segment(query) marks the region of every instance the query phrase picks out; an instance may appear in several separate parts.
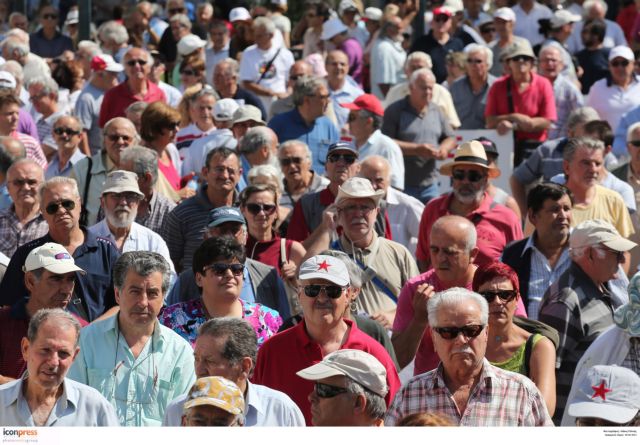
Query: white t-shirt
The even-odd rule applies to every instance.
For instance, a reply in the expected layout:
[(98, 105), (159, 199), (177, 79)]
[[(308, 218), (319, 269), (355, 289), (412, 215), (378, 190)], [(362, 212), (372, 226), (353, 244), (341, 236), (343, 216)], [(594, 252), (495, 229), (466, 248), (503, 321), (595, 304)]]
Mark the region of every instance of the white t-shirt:
[[(240, 65), (240, 80), (253, 82), (277, 92), (286, 92), (289, 71), (294, 62), (294, 58), (291, 52), (286, 48), (272, 44), (271, 48), (265, 51), (258, 48), (257, 45), (252, 45), (244, 51)], [(269, 109), (274, 97), (258, 95), (266, 109)], [(280, 47), (280, 51), (273, 61), (267, 73), (263, 76), (262, 75), (267, 65), (274, 57)]]
[(530, 43), (532, 47), (540, 43), (544, 40), (544, 36), (539, 31), (540, 26), (538, 21), (541, 19), (549, 19), (554, 15), (548, 7), (537, 2), (534, 2), (533, 7), (527, 14), (518, 3), (511, 8), (516, 16), (516, 20), (513, 31), (515, 35), (527, 39)]
[(403, 69), (406, 57), (406, 53), (399, 42), (394, 42), (386, 38), (379, 38), (374, 44), (371, 53), (371, 66), (376, 68), (370, 70), (371, 82), (371, 91), (379, 100), (384, 100), (384, 95), (380, 89), (379, 84), (386, 84), (395, 85), (404, 80), (405, 78)]

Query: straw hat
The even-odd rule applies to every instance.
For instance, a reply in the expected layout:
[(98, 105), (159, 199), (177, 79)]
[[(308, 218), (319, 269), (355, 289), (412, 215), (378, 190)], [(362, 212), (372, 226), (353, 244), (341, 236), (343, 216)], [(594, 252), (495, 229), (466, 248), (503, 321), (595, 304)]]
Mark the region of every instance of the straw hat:
[(443, 164), (440, 168), (440, 173), (451, 177), (452, 169), (457, 166), (467, 166), (469, 165), (482, 167), (487, 170), (489, 178), (497, 178), (501, 173), (497, 167), (489, 167), (487, 158), (484, 146), (479, 142), (474, 140), (461, 144), (456, 151), (453, 161)]

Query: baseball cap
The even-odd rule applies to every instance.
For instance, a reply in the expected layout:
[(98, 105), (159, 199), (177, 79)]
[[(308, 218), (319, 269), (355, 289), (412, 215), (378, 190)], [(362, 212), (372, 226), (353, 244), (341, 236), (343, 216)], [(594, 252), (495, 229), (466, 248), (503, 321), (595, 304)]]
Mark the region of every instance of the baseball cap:
[(324, 279), (340, 286), (346, 286), (350, 284), (350, 277), (345, 263), (341, 260), (332, 256), (322, 255), (316, 255), (303, 262), (299, 270), (298, 277), (300, 280), (319, 279)]
[(632, 370), (617, 366), (596, 365), (590, 368), (577, 383), (578, 389), (568, 405), (568, 414), (574, 417), (586, 417), (603, 419), (613, 423), (624, 424), (632, 420), (640, 409), (640, 377)]
[(206, 41), (197, 36), (198, 35), (190, 34), (181, 38), (177, 45), (177, 50), (180, 55), (185, 56), (190, 54), (206, 45)]
[(354, 10), (359, 11), (359, 9), (355, 2), (352, 0), (343, 0), (339, 3), (338, 10), (339, 15), (342, 15), (345, 11), (350, 10)]
[(337, 142), (332, 144), (328, 147), (327, 154), (327, 158), (332, 152), (339, 151), (347, 151), (352, 153), (356, 155), (356, 158), (359, 154), (359, 153), (353, 146), (346, 142)]
[(602, 244), (613, 250), (620, 252), (628, 251), (635, 247), (635, 243), (621, 236), (612, 224), (602, 219), (595, 219), (585, 221), (577, 225), (570, 234), (570, 248), (578, 248)]
[(245, 219), (241, 212), (239, 208), (235, 207), (227, 206), (219, 207), (214, 209), (209, 212), (209, 217), (207, 225), (207, 228), (211, 228), (216, 227), (224, 223), (229, 222), (236, 222), (240, 223), (245, 224)]
[(140, 191), (138, 183), (138, 177), (136, 173), (122, 170), (115, 170), (108, 174), (104, 186), (102, 193), (102, 195), (109, 193), (113, 193), (132, 192), (137, 194), (142, 198), (144, 198), (144, 194)]
[(91, 69), (94, 71), (122, 72), (124, 69), (123, 65), (116, 62), (111, 55), (105, 54), (101, 54), (93, 57), (91, 61)]
[(245, 404), (243, 394), (237, 385), (233, 382), (222, 377), (200, 377), (191, 388), (184, 404), (184, 409), (186, 410), (196, 406), (209, 405), (214, 406), (234, 415), (238, 415), (243, 413)]
[(385, 397), (388, 391), (386, 370), (379, 360), (372, 355), (361, 350), (349, 349), (341, 349), (325, 356), (321, 362), (301, 370), (297, 372), (297, 375), (305, 379), (314, 381), (336, 376), (346, 376), (367, 389), (380, 396)]
[(453, 12), (449, 7), (443, 6), (442, 6), (435, 8), (433, 11), (433, 17), (435, 17), (439, 15), (445, 15), (449, 17), (453, 16)]
[(554, 12), (554, 13), (550, 20), (551, 29), (555, 29), (567, 24), (572, 23), (578, 22), (582, 19), (581, 16), (572, 13), (568, 10), (562, 9)]
[(14, 89), (17, 85), (15, 77), (10, 73), (7, 71), (0, 71), (0, 88)]
[(464, 11), (464, 8), (462, 0), (445, 0), (443, 6), (449, 9), (452, 13), (453, 14)]
[(364, 12), (363, 19), (365, 21), (379, 21), (381, 20), (383, 16), (383, 12), (381, 9), (374, 7), (367, 7)]
[(339, 19), (335, 18), (326, 21), (323, 25), (321, 36), (321, 40), (328, 40), (335, 36), (335, 35), (339, 34), (348, 30), (347, 26)]
[(55, 274), (63, 274), (71, 272), (78, 272), (84, 275), (85, 271), (76, 265), (72, 256), (62, 245), (50, 242), (35, 248), (28, 254), (23, 267), (23, 272), (31, 271), (43, 268)]
[(229, 121), (233, 120), (234, 113), (238, 110), (239, 106), (237, 102), (233, 99), (228, 98), (224, 98), (216, 102), (214, 106), (213, 115), (215, 120), (220, 121)]
[(503, 20), (512, 22), (516, 22), (516, 18), (515, 14), (511, 8), (509, 7), (501, 7), (494, 12), (494, 18), (499, 18)]
[(231, 10), (229, 14), (229, 20), (230, 22), (241, 21), (248, 21), (252, 20), (252, 18), (249, 12), (246, 8), (242, 7), (236, 7)]
[(615, 47), (610, 50), (608, 60), (611, 61), (618, 57), (621, 57), (632, 62), (635, 61), (635, 58), (632, 50), (627, 46), (623, 45), (620, 45)]
[(262, 118), (262, 114), (260, 110), (255, 106), (246, 104), (239, 107), (235, 112), (233, 116), (233, 124), (249, 121), (253, 121), (262, 125), (266, 125)]
[(526, 56), (535, 59), (535, 55), (529, 42), (529, 41), (521, 39), (517, 39), (513, 43), (503, 50), (505, 53), (505, 59), (509, 60), (518, 56)]
[(374, 190), (369, 179), (358, 177), (354, 177), (345, 181), (339, 188), (335, 203), (337, 206), (342, 200), (349, 199), (368, 198), (373, 200), (377, 206), (385, 193), (384, 190)]
[(483, 136), (482, 136), (475, 139), (477, 141), (481, 143), (484, 148), (485, 152), (487, 155), (492, 154), (498, 157), (499, 155), (496, 144), (491, 140)]
[(349, 103), (345, 103), (339, 104), (343, 107), (352, 110), (356, 111), (363, 110), (369, 111), (379, 116), (384, 116), (384, 109), (378, 98), (372, 94), (364, 94), (357, 97), (353, 102)]
[(71, 9), (67, 14), (64, 24), (67, 25), (78, 24), (79, 22), (79, 10), (77, 9)]

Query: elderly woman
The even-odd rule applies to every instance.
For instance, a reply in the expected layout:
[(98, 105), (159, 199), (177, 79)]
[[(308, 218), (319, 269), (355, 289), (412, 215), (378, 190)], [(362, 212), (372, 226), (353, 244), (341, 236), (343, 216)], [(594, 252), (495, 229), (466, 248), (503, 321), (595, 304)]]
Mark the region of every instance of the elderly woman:
[(245, 277), (245, 263), (246, 256), (243, 247), (235, 238), (224, 236), (206, 239), (194, 253), (193, 266), (196, 283), (201, 290), (200, 298), (172, 305), (165, 308), (159, 317), (160, 322), (173, 330), (194, 345), (199, 327), (210, 318), (221, 317), (243, 318), (255, 329), (259, 346), (277, 332), (282, 323), (282, 319), (277, 311), (257, 303), (249, 303), (240, 298)]
[(555, 347), (551, 340), (539, 334), (533, 334), (518, 326), (514, 322), (514, 316), (518, 300), (520, 299), (518, 277), (514, 270), (504, 263), (494, 262), (485, 267), (477, 269), (473, 281), (473, 289), (485, 298), (489, 304), (489, 335), (486, 353), (486, 358), (494, 365), (503, 369), (525, 375), (535, 383), (543, 397), (550, 415), (555, 411), (556, 390), (555, 377)]
[(208, 85), (202, 85), (200, 84), (186, 89), (180, 102), (178, 109), (181, 115), (180, 129), (177, 134), (176, 139), (177, 148), (181, 150), (190, 146), (193, 141), (207, 135), (216, 130), (213, 119), (213, 109), (216, 102), (216, 95), (214, 90)]
[[(281, 173), (277, 168), (270, 164), (262, 164), (251, 168), (247, 174), (247, 178), (250, 185), (261, 184), (269, 184), (276, 188), (279, 197), (282, 197), (282, 185), (280, 177)], [(275, 228), (280, 233), (286, 233), (286, 228), (283, 232), (283, 222), (287, 221), (290, 218), (291, 208), (280, 205), (278, 207), (278, 214), (274, 229)]]

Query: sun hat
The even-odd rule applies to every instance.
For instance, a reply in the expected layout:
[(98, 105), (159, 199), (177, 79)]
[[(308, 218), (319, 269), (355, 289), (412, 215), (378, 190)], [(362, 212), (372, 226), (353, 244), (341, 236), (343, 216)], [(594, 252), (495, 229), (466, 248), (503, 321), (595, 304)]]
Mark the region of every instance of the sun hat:
[(103, 188), (102, 195), (109, 193), (115, 193), (132, 192), (137, 194), (142, 198), (144, 198), (144, 194), (140, 190), (138, 183), (138, 177), (136, 173), (123, 170), (115, 170), (108, 174)]
[(207, 405), (214, 406), (234, 415), (238, 415), (243, 413), (245, 404), (243, 394), (239, 387), (233, 382), (222, 377), (216, 376), (199, 378), (191, 388), (184, 404), (185, 410), (198, 406)]
[(453, 168), (462, 165), (470, 165), (482, 167), (487, 170), (489, 178), (495, 178), (500, 176), (500, 170), (496, 167), (489, 167), (485, 149), (482, 143), (474, 140), (463, 143), (459, 146), (455, 153), (453, 161), (443, 164), (440, 168), (440, 173), (444, 175), (451, 176)]
[(571, 249), (592, 246), (602, 244), (611, 249), (620, 252), (625, 252), (634, 248), (637, 244), (621, 236), (612, 224), (602, 219), (593, 219), (582, 222), (571, 231), (569, 243)]
[(348, 30), (347, 26), (339, 19), (335, 18), (334, 19), (330, 19), (324, 22), (321, 36), (321, 40), (328, 40), (337, 35)]
[(347, 180), (339, 187), (337, 196), (334, 203), (337, 205), (342, 201), (348, 199), (357, 199), (368, 198), (373, 200), (377, 206), (385, 193), (384, 190), (374, 190), (370, 180), (366, 178), (354, 177)]
[(262, 118), (262, 114), (260, 110), (255, 106), (248, 104), (246, 104), (239, 107), (235, 112), (233, 116), (233, 124), (249, 121), (253, 121), (262, 125), (266, 125)]

